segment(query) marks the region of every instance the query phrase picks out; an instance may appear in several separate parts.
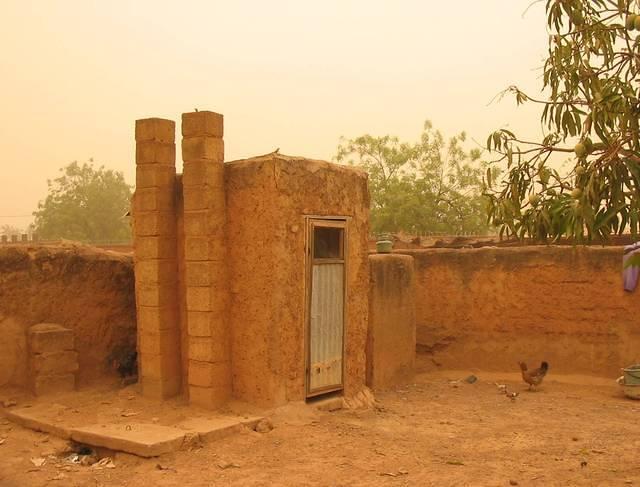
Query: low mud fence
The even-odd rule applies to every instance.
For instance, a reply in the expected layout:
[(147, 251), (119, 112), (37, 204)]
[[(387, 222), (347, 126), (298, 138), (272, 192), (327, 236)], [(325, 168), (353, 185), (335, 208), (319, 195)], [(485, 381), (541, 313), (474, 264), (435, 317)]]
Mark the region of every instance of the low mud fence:
[(109, 372), (107, 357), (117, 347), (135, 347), (136, 333), (136, 321), (133, 264), (130, 256), (79, 245), (46, 246), (42, 245), (10, 245), (0, 247), (0, 384), (26, 385), (28, 378), (27, 328), (37, 323), (56, 323), (74, 331), (79, 365), (78, 376), (79, 384), (90, 382)]
[(551, 365), (551, 370), (567, 374), (583, 374), (618, 377), (621, 367), (640, 360), (640, 291), (628, 293), (623, 290), (621, 271), (622, 247), (558, 247), (537, 246), (514, 248), (402, 250), (398, 252), (415, 257), (417, 348), (419, 353), (430, 355), (434, 364), (442, 368), (496, 370), (517, 370), (517, 361), (539, 362), (546, 359)]

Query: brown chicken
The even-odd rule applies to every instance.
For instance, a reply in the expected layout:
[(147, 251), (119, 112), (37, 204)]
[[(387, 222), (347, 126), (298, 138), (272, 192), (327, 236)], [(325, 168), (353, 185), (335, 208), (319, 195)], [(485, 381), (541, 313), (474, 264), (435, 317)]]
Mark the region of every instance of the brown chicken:
[(529, 384), (529, 389), (537, 386), (541, 384), (549, 368), (548, 362), (543, 361), (540, 367), (536, 369), (529, 371), (525, 362), (518, 362), (521, 369), (522, 377), (525, 382)]

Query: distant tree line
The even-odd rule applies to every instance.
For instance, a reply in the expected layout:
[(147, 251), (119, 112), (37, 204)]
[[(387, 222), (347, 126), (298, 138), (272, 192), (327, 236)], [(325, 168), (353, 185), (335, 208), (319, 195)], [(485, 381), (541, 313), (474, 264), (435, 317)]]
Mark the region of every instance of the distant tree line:
[(102, 166), (95, 167), (92, 158), (86, 163), (73, 162), (61, 169), (61, 176), (48, 182), (48, 192), (46, 198), (38, 204), (38, 209), (34, 213), (34, 231), (40, 240), (50, 240), (65, 239), (89, 242), (128, 241), (131, 237), (130, 225), (125, 215), (129, 208), (132, 195), (132, 187), (127, 184), (121, 172), (107, 169)]
[(338, 148), (336, 161), (361, 167), (368, 172), (371, 201), (371, 229), (374, 233), (395, 232), (402, 231), (414, 234), (438, 233), (443, 234), (472, 234), (480, 235), (488, 233), (487, 212), (488, 199), (483, 194), (483, 176), (488, 169), (497, 178), (499, 171), (496, 167), (489, 169), (487, 163), (481, 160), (481, 149), (465, 150), (466, 134), (462, 132), (446, 140), (440, 131), (434, 129), (428, 120), (424, 125), (420, 140), (414, 143), (401, 142), (398, 137), (387, 135), (378, 137), (367, 135), (348, 140), (343, 139)]

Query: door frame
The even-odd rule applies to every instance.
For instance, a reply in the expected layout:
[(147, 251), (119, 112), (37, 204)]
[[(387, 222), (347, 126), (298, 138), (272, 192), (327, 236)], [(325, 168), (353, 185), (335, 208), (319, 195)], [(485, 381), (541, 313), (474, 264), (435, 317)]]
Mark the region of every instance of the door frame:
[[(347, 333), (347, 300), (348, 264), (349, 235), (348, 228), (351, 217), (345, 216), (327, 216), (305, 215), (305, 279), (304, 283), (305, 291), (304, 324), (304, 372), (305, 394), (306, 399), (332, 392), (344, 390), (345, 367), (346, 363), (345, 357)], [(311, 302), (314, 258), (314, 245), (313, 230), (316, 227), (343, 228), (343, 260), (343, 318), (342, 341), (342, 359), (341, 382), (339, 386), (333, 385), (310, 391), (310, 351)], [(330, 263), (331, 259), (325, 259), (325, 263)]]

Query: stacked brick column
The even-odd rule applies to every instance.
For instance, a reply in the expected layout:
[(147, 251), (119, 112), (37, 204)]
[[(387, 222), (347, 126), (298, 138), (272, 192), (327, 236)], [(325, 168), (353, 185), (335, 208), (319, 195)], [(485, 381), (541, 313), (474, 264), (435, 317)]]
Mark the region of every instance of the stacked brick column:
[(139, 375), (143, 394), (149, 397), (166, 398), (179, 394), (181, 386), (180, 330), (178, 308), (178, 294), (175, 197), (176, 186), (175, 151), (175, 122), (168, 120), (153, 118), (136, 121), (136, 190), (133, 208), (133, 218), (135, 257), (136, 299), (138, 331), (138, 351)]
[(78, 368), (78, 355), (74, 348), (74, 331), (55, 324), (38, 324), (30, 327), (28, 332), (30, 356), (29, 367), (32, 392), (36, 395), (41, 395), (53, 392), (71, 391), (75, 389), (76, 375)]
[(224, 160), (223, 129), (223, 115), (211, 112), (195, 112), (182, 115), (182, 151), (184, 164), (183, 175), (186, 301), (188, 334), (188, 386), (190, 402), (205, 407), (216, 407), (227, 401), (231, 393), (231, 378), (228, 321), (226, 317), (227, 295), (225, 256), (225, 231), (226, 219), (223, 166)]

